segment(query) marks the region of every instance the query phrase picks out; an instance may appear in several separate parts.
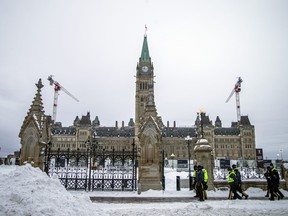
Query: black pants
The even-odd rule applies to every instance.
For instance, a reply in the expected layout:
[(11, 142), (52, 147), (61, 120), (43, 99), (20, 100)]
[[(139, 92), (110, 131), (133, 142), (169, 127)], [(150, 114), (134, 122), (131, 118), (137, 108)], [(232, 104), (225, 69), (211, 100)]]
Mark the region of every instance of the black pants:
[(237, 191), (242, 194), (242, 196), (248, 197), (248, 196), (242, 189), (242, 185), (241, 184), (237, 184), (236, 186), (235, 184), (236, 190)]
[(237, 192), (237, 187), (234, 182), (230, 183), (229, 182), (230, 189), (228, 197), (228, 199), (242, 199), (242, 198)]
[(270, 191), (271, 189), (271, 182), (269, 181), (267, 181), (267, 192), (266, 196), (270, 196), (268, 195), (272, 192)]
[(197, 189), (197, 183), (194, 179), (193, 185), (192, 183), (192, 188), (195, 190), (196, 194), (195, 198), (196, 197), (200, 197), (199, 196)]
[(201, 183), (197, 182), (196, 185), (196, 193), (199, 197), (200, 202), (201, 201), (204, 201), (206, 197), (205, 194), (206, 194), (204, 188), (203, 187), (203, 183)]
[(284, 196), (280, 190), (279, 189), (279, 184), (275, 183), (273, 183), (275, 184), (271, 183), (269, 191), (270, 191), (271, 195), (270, 199), (273, 200), (274, 200), (275, 197), (278, 197), (278, 200), (280, 197), (280, 199), (284, 197)]

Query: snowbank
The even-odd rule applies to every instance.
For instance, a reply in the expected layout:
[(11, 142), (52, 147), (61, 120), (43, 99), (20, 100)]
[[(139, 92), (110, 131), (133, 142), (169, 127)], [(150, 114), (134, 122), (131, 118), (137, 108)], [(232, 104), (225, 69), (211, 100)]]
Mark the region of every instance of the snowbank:
[(17, 215), (31, 215), (35, 216), (50, 215), (71, 215), (95, 215), (95, 213), (103, 215), (103, 211), (99, 210), (93, 212), (89, 211), (89, 206), (91, 206), (91, 202), (89, 198), (83, 199), (84, 198), (79, 199), (71, 194), (61, 185), (59, 180), (57, 179), (50, 178), (38, 168), (34, 168), (29, 164), (22, 166), (0, 166), (0, 173), (1, 177), (0, 186), (1, 195), (0, 210), (0, 215), (14, 216)]

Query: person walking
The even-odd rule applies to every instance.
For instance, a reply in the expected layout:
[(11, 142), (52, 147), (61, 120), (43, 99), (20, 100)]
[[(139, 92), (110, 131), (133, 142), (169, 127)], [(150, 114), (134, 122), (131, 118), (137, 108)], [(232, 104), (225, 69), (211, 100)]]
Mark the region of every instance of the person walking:
[(228, 199), (232, 200), (233, 199), (242, 199), (242, 198), (237, 192), (236, 185), (238, 185), (238, 184), (235, 172), (233, 170), (230, 166), (228, 169), (228, 184), (230, 188), (229, 192)]
[(205, 199), (204, 181), (204, 173), (202, 169), (202, 166), (200, 165), (199, 164), (197, 168), (196, 181), (196, 192), (197, 190), (196, 194), (199, 195), (199, 201), (204, 201)]
[(284, 196), (280, 190), (279, 189), (280, 179), (278, 171), (271, 162), (270, 164), (270, 170), (271, 186), (270, 190), (271, 196), (269, 199), (272, 201), (274, 201), (275, 198), (273, 197), (278, 197), (278, 200), (284, 198)]
[(269, 197), (269, 196), (271, 192), (270, 189), (271, 191), (271, 167), (269, 166), (267, 166), (266, 171), (264, 174), (265, 177), (267, 182), (267, 192), (265, 196), (265, 197)]
[(206, 169), (202, 166), (201, 167), (204, 177), (203, 187), (204, 193), (204, 198), (206, 201), (207, 197), (207, 192), (206, 192), (208, 188), (208, 180), (209, 176), (208, 178), (208, 173)]
[(242, 183), (241, 174), (236, 165), (234, 164), (233, 163), (232, 168), (236, 176), (238, 184), (234, 186), (236, 187), (236, 189), (240, 194), (241, 192), (242, 197), (245, 197), (246, 200), (248, 198), (248, 194), (243, 191), (242, 187)]
[(193, 181), (192, 187), (195, 191), (196, 195), (193, 197), (198, 198), (199, 196), (199, 194), (198, 194), (196, 186), (197, 186), (197, 182), (196, 179), (198, 167), (197, 165), (194, 165), (194, 170), (192, 175)]

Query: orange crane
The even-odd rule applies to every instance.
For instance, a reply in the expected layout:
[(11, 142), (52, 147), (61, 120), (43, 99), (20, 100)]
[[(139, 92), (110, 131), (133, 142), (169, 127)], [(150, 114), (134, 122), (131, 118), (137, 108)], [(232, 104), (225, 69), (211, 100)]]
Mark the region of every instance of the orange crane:
[(226, 103), (228, 102), (235, 92), (236, 99), (236, 103), (237, 117), (237, 121), (239, 122), (241, 117), (240, 108), (240, 98), (239, 93), (241, 90), (241, 83), (244, 81), (240, 78), (242, 77), (238, 77), (238, 79), (232, 91), (229, 96), (225, 102)]
[(60, 82), (55, 81), (52, 77), (54, 76), (52, 75), (51, 74), (48, 78), (48, 80), (50, 83), (50, 85), (53, 85), (54, 83), (54, 95), (53, 112), (53, 119), (52, 119), (55, 123), (56, 121), (56, 116), (57, 112), (58, 100), (59, 91), (61, 90), (63, 91), (68, 95), (78, 102), (80, 101), (75, 97), (62, 86), (58, 83)]

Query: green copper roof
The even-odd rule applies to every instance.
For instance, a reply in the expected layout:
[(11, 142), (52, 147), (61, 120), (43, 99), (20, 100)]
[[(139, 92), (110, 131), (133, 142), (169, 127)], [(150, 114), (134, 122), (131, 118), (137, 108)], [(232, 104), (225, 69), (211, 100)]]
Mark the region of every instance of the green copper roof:
[(150, 57), (149, 52), (147, 39), (147, 35), (145, 35), (144, 38), (142, 49), (140, 60), (140, 62), (150, 63)]

